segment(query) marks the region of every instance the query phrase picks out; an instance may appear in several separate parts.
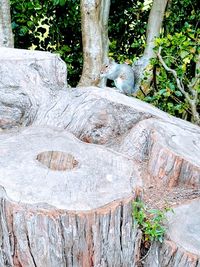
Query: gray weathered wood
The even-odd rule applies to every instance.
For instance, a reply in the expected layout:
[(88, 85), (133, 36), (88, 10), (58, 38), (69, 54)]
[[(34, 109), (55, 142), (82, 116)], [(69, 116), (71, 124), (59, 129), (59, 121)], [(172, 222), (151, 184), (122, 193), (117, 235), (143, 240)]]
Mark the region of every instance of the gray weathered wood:
[[(67, 79), (66, 67), (59, 57), (48, 53), (0, 48), (1, 67), (0, 65), (0, 163), (1, 206), (0, 211), (0, 266), (37, 266), (41, 267), (68, 266), (78, 267), (99, 266), (133, 267), (138, 265), (139, 249), (141, 238), (140, 231), (133, 227), (132, 211), (131, 204), (142, 188), (147, 191), (149, 185), (154, 184), (158, 187), (175, 188), (180, 186), (200, 189), (200, 128), (185, 121), (173, 117), (139, 100), (125, 96), (109, 88), (67, 88)], [(188, 247), (171, 236), (168, 232), (163, 246), (155, 244), (146, 262), (147, 266), (157, 252), (160, 256), (158, 266), (168, 266), (165, 254), (172, 258), (170, 266), (177, 266), (179, 254), (164, 251), (183, 251), (194, 256), (197, 267), (199, 263), (199, 255)], [(195, 228), (194, 236), (200, 236), (199, 230)], [(186, 266), (193, 266), (188, 259)], [(180, 226), (177, 224), (172, 233)], [(182, 258), (180, 266), (184, 266)], [(196, 211), (200, 212), (197, 204)], [(198, 250), (198, 243), (194, 246)], [(187, 231), (185, 226), (183, 234)], [(184, 218), (186, 222), (187, 213)], [(180, 218), (174, 217), (176, 221)]]
[(200, 266), (200, 209), (199, 210), (200, 202), (200, 198), (196, 200), (194, 200), (174, 208), (174, 213), (169, 214), (168, 219), (168, 229), (166, 238), (163, 244), (156, 243), (153, 245), (147, 258), (146, 258), (144, 266), (159, 267), (176, 267), (183, 266), (196, 267)]

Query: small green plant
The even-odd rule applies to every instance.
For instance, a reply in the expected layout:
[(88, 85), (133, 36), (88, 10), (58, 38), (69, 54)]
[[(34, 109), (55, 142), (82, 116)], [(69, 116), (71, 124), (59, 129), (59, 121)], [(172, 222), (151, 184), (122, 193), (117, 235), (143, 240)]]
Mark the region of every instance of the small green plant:
[(146, 248), (149, 247), (151, 242), (153, 241), (157, 241), (162, 242), (166, 229), (163, 224), (166, 219), (166, 212), (172, 210), (169, 208), (164, 208), (163, 210), (153, 209), (148, 210), (144, 203), (139, 199), (138, 199), (132, 203), (132, 214), (135, 221), (141, 230), (143, 234), (142, 242)]

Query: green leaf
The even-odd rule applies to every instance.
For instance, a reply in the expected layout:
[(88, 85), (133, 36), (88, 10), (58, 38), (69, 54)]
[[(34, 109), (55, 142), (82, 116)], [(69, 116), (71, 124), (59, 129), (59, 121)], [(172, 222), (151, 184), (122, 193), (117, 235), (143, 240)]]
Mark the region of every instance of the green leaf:
[(52, 1), (54, 5), (58, 5), (59, 4), (59, 0), (52, 0)]
[(60, 2), (59, 1), (60, 6), (64, 6), (66, 2), (66, 0), (59, 0)]
[(175, 85), (174, 84), (170, 82), (169, 85), (170, 90), (173, 91), (175, 90)]
[(159, 89), (159, 94), (162, 95), (165, 93), (166, 93), (166, 89), (161, 89), (160, 91)]
[(176, 89), (175, 94), (176, 96), (181, 97), (182, 95), (181, 91), (177, 91)]
[(171, 103), (167, 103), (168, 108), (171, 109), (174, 107), (173, 103), (169, 102)]
[(22, 36), (26, 34), (29, 30), (26, 26), (22, 26), (24, 27), (21, 27), (20, 31), (20, 35), (22, 35)]
[(166, 96), (164, 97), (168, 97), (172, 94), (168, 91), (162, 95)]
[(27, 25), (30, 29), (34, 24), (33, 21), (27, 21)]

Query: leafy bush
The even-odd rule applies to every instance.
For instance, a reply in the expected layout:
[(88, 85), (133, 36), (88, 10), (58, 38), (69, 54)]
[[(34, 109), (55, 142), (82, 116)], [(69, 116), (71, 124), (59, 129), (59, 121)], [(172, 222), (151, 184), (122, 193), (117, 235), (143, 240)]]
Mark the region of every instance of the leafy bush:
[[(11, 0), (11, 5), (12, 25), (15, 38), (15, 47), (45, 50), (59, 53), (68, 66), (68, 78), (70, 86), (76, 86), (81, 74), (83, 61), (82, 54), (81, 31), (80, 4), (80, 0), (40, 0), (25, 1)], [(196, 59), (199, 49), (197, 43), (199, 32), (199, 27), (198, 23), (200, 15), (199, 8), (199, 4), (197, 0), (174, 0), (169, 2), (163, 25), (163, 30), (160, 38), (157, 39), (157, 48), (162, 45), (162, 52), (163, 58), (168, 66), (175, 69), (187, 90), (188, 83), (194, 79)], [(147, 21), (149, 13), (153, 0), (129, 0), (125, 1), (117, 0), (111, 0), (111, 5), (109, 21), (110, 55), (119, 62), (127, 61), (131, 63), (141, 56), (145, 47)], [(177, 87), (175, 80), (172, 74), (166, 72), (158, 60), (154, 60), (151, 65), (154, 70), (154, 78), (146, 97), (141, 94), (139, 97), (143, 100), (150, 103), (171, 114), (191, 121), (191, 108), (186, 99)], [(200, 110), (199, 103), (196, 110)], [(195, 90), (199, 90), (198, 84)]]
[(137, 58), (143, 54), (145, 46), (146, 32), (147, 22), (150, 9), (153, 1), (151, 0), (138, 1), (132, 0), (123, 1), (119, 0), (111, 0), (111, 6), (109, 20), (109, 30), (110, 50), (109, 55), (119, 62), (127, 61), (131, 63)]
[(162, 242), (166, 229), (163, 225), (163, 224), (166, 219), (166, 215), (165, 215), (167, 211), (172, 210), (168, 208), (166, 208), (162, 211), (157, 209), (148, 210), (144, 204), (141, 200), (137, 200), (133, 202), (132, 209), (132, 214), (135, 221), (141, 230), (143, 234), (143, 243), (145, 243), (149, 245), (149, 243), (153, 241), (157, 241)]
[[(200, 48), (198, 44), (198, 37), (200, 30), (193, 29), (191, 25), (186, 22), (183, 27), (181, 32), (172, 35), (168, 33), (166, 37), (161, 38), (157, 38), (155, 52), (158, 52), (159, 47), (162, 47), (162, 56), (164, 61), (168, 67), (176, 71), (177, 76), (183, 85), (186, 92), (190, 93), (189, 87), (190, 83), (194, 80), (197, 73), (196, 65), (200, 51)], [(177, 82), (172, 73), (166, 71), (163, 67), (161, 63), (158, 58), (153, 59), (151, 63), (154, 67), (156, 75), (155, 75), (151, 89), (148, 95), (142, 99), (146, 100), (144, 101), (151, 103), (161, 109), (171, 114), (184, 119), (191, 121), (192, 113), (191, 108), (187, 100), (183, 94), (177, 86)], [(199, 93), (200, 93), (199, 83), (197, 82), (193, 88)], [(197, 110), (200, 109), (200, 98), (197, 104)]]
[[(200, 31), (198, 23), (200, 18), (199, 6), (197, 0), (192, 1), (188, 0), (175, 0), (169, 2), (168, 8), (165, 15), (161, 37), (156, 40), (155, 54), (158, 52), (159, 47), (162, 47), (162, 58), (168, 67), (176, 71), (178, 79), (180, 80), (186, 92), (189, 93), (192, 101), (194, 100), (193, 94), (189, 87), (196, 79), (197, 80), (193, 89), (195, 94), (200, 94), (200, 88), (197, 75), (198, 70), (196, 65), (200, 51), (199, 44), (199, 37)], [(193, 117), (191, 106), (184, 94), (179, 89), (175, 78), (172, 73), (166, 71), (160, 61), (157, 58), (151, 61), (151, 68), (153, 69), (154, 77), (149, 87), (147, 96), (140, 95), (139, 97), (143, 100), (154, 105), (164, 111), (176, 116), (190, 121), (194, 121), (194, 115)], [(198, 95), (198, 98), (195, 102), (197, 113), (200, 113), (200, 99)], [(144, 79), (148, 80), (149, 72)]]
[(81, 33), (80, 4), (80, 0), (51, 0), (53, 1), (46, 0), (38, 1), (40, 0), (25, 1), (11, 0), (11, 4), (12, 26), (15, 38), (15, 48), (36, 49), (58, 53), (59, 53), (68, 66), (68, 77), (70, 78), (69, 82), (72, 86), (76, 85), (79, 79), (81, 70), (82, 62)]

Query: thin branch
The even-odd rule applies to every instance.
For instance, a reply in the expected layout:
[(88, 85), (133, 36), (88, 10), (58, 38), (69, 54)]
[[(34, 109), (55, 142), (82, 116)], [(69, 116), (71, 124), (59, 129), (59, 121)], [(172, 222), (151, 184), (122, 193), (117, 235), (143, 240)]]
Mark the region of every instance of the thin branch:
[(196, 66), (195, 71), (195, 78), (194, 76), (193, 81), (192, 81), (188, 84), (188, 88), (193, 92), (194, 99), (195, 97), (196, 103), (198, 100), (198, 92), (199, 91), (195, 90), (195, 87), (199, 85), (200, 81), (200, 55), (198, 55), (197, 58)]
[(189, 83), (188, 87), (194, 88), (200, 81), (200, 72), (199, 74), (195, 76), (193, 82)]
[(162, 47), (159, 47), (159, 49), (157, 55), (160, 62), (166, 71), (170, 73), (174, 76), (178, 88), (185, 97), (186, 99), (190, 105), (192, 113), (192, 116), (196, 124), (200, 125), (200, 118), (199, 114), (197, 110), (198, 95), (197, 91), (190, 85), (195, 84), (194, 85), (199, 82), (198, 76), (200, 75), (196, 73), (195, 78), (195, 83), (193, 82), (192, 84), (190, 83), (189, 82), (188, 87), (189, 91), (190, 89), (191, 95), (187, 92), (185, 90), (182, 80), (179, 79), (176, 71), (167, 66), (162, 57), (161, 54)]
[(161, 53), (162, 47), (159, 47), (159, 51), (158, 51), (157, 55), (159, 59), (159, 60), (166, 71), (172, 73), (176, 81), (178, 88), (183, 94), (188, 100), (189, 95), (188, 97), (187, 91), (186, 93), (183, 83), (182, 85), (181, 82), (177, 75), (176, 71), (168, 67), (164, 61), (161, 55)]

